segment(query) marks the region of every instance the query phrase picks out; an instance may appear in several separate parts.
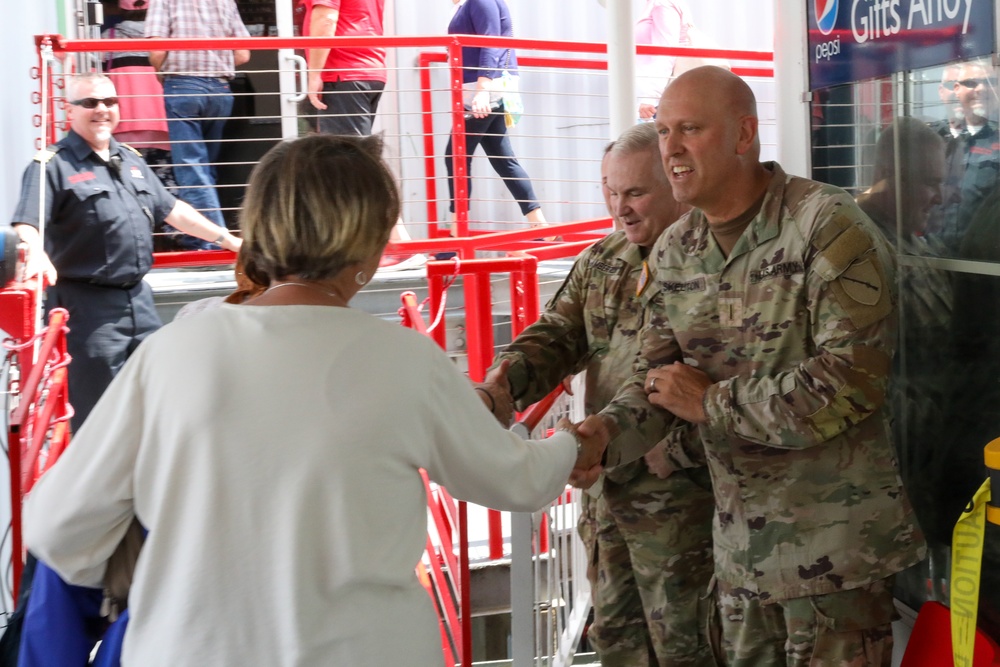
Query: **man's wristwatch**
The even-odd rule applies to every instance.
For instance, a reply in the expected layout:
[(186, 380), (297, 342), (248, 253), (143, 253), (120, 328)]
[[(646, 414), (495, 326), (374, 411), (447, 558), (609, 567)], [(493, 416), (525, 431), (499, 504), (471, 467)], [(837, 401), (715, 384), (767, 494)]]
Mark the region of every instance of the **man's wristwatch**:
[(583, 446), (583, 442), (582, 440), (576, 431), (565, 427), (557, 428), (557, 431), (561, 431), (569, 433), (575, 437), (576, 443), (576, 448), (577, 458), (581, 455)]

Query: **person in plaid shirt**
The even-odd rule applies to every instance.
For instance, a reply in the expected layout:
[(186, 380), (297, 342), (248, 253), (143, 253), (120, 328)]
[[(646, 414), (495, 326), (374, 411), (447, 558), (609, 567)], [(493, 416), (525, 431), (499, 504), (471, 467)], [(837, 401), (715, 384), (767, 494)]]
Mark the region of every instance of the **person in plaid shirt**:
[[(179, 50), (175, 51), (150, 51), (149, 60), (162, 76), (172, 154), (175, 164), (175, 178), (180, 188), (179, 196), (221, 227), (225, 227), (215, 186), (215, 171), (224, 125), (232, 110), (233, 100), (229, 82), (235, 75), (235, 66), (249, 61), (249, 50), (220, 50), (202, 51)], [(145, 36), (153, 38), (203, 38), (250, 37), (233, 0), (150, 0), (145, 26)], [(179, 243), (186, 249), (212, 249), (214, 245), (187, 236)]]

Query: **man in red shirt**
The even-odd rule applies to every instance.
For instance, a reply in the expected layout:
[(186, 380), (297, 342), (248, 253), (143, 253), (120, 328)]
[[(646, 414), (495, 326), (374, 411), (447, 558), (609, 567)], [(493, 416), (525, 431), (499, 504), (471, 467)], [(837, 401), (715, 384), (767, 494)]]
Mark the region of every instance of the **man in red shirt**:
[[(309, 71), (308, 90), (310, 103), (316, 110), (316, 130), (325, 133), (344, 135), (369, 135), (380, 98), (385, 85), (385, 49), (366, 47), (309, 49), (307, 55)], [(382, 36), (383, 30), (384, 0), (300, 0), (305, 8), (303, 34), (309, 36)]]

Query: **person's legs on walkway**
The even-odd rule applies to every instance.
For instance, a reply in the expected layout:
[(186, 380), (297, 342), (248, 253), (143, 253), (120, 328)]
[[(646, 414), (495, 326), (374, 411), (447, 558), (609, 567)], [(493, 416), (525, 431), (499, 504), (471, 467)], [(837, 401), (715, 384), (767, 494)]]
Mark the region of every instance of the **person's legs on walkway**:
[(588, 632), (588, 639), (597, 652), (603, 667), (654, 667), (658, 664), (648, 629), (635, 579), (628, 546), (607, 506), (606, 498), (607, 486), (605, 481), (605, 492), (596, 502), (596, 537), (598, 562), (596, 587), (593, 592), (594, 620)]
[(707, 467), (676, 471), (666, 479), (657, 478), (640, 460), (641, 468), (634, 478), (622, 484), (609, 481), (605, 486), (608, 508), (628, 546), (632, 571), (653, 647), (660, 667), (713, 667), (715, 663), (707, 627), (710, 607), (716, 602), (707, 596), (714, 569), (712, 550), (712, 523), (714, 504), (710, 477)]
[(490, 115), (490, 123), (483, 133), (481, 144), (494, 170), (500, 177), (525, 216), (541, 207), (538, 201), (529, 176), (516, 157), (507, 130), (502, 112)]
[[(201, 77), (169, 76), (164, 81), (164, 96), (167, 113), (172, 155), (175, 162), (174, 176), (179, 188), (178, 196), (221, 227), (225, 226), (216, 189), (214, 162), (218, 159), (223, 129), (232, 109), (233, 101), (228, 83), (218, 79)], [(178, 242), (186, 249), (215, 249), (216, 245), (184, 235)]]
[[(471, 168), (472, 158), (483, 137), (482, 135), (492, 122), (492, 115), (484, 118), (466, 118), (465, 123), (466, 162), (467, 194), (471, 199), (472, 189)], [(455, 213), (455, 197), (453, 145), (452, 137), (450, 137), (445, 148), (444, 157), (447, 175), (447, 181), (449, 190), (450, 212)]]

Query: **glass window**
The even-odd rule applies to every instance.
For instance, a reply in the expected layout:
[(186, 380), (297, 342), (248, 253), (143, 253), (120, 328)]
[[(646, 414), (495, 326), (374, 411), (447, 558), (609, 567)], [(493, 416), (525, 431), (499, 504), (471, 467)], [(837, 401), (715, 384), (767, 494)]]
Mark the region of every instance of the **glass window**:
[[(897, 596), (916, 610), (928, 598), (948, 602), (951, 534), (956, 520), (987, 474), (983, 459), (983, 446), (1000, 435), (1000, 139), (998, 124), (997, 68), (985, 61), (969, 61), (816, 92), (813, 103), (813, 177), (848, 189), (897, 251), (900, 335), (890, 388), (895, 443), (903, 479), (931, 546), (931, 558), (897, 579)], [(988, 526), (984, 556), (979, 625), (995, 639), (1000, 640), (1000, 526)]]

